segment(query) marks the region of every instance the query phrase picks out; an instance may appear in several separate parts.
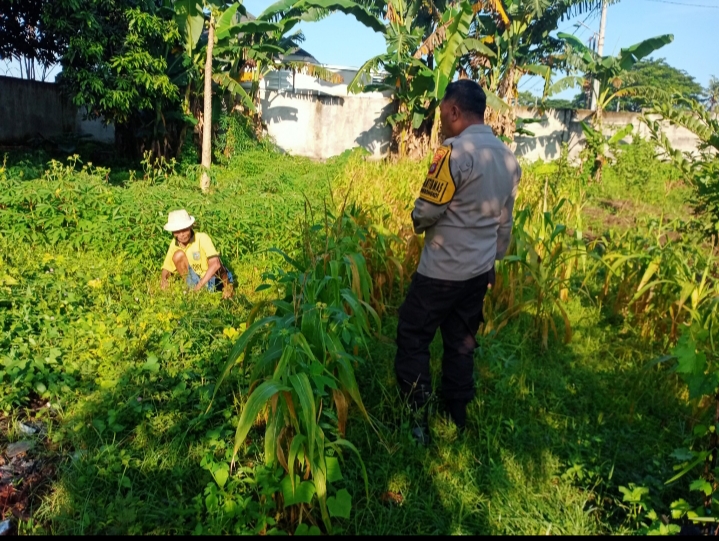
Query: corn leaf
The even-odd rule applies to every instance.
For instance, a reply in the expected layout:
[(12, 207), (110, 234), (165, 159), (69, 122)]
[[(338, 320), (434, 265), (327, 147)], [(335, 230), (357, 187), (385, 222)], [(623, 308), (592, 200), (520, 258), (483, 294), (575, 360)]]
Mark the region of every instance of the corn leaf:
[(262, 383), (253, 391), (242, 411), (237, 427), (233, 452), (233, 463), (238, 451), (244, 442), (259, 413), (270, 398), (280, 392), (289, 390), (289, 388), (280, 384), (273, 380), (269, 380)]
[(222, 383), (229, 373), (236, 362), (243, 356), (249, 342), (256, 333), (264, 327), (272, 322), (274, 318), (268, 317), (253, 323), (250, 327), (246, 329), (236, 342), (232, 349), (227, 362), (216, 384), (210, 403), (205, 413), (209, 412), (217, 392)]
[(295, 464), (298, 458), (298, 454), (307, 438), (302, 434), (297, 433), (294, 437), (290, 446), (288, 461), (288, 471), (289, 477), (291, 481), (293, 492), (295, 488), (294, 474)]

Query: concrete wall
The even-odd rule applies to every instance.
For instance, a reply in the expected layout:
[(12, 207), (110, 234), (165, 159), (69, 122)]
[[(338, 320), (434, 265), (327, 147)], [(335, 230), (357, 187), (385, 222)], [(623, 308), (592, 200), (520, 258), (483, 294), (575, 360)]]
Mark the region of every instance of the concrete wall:
[(19, 142), (40, 134), (45, 137), (50, 137), (75, 131), (76, 127), (76, 108), (61, 96), (59, 89), (56, 84), (32, 81), (0, 76), (0, 143), (10, 143)]
[(20, 143), (38, 135), (50, 139), (59, 135), (76, 134), (100, 142), (113, 143), (115, 138), (113, 126), (105, 126), (101, 120), (86, 120), (84, 111), (78, 109), (68, 100), (62, 96), (59, 87), (55, 84), (0, 76), (0, 143)]
[(369, 151), (373, 158), (380, 158), (388, 153), (391, 134), (391, 129), (386, 123), (386, 118), (390, 111), (390, 100), (382, 95), (335, 96), (311, 90), (282, 91), (264, 90), (261, 94), (262, 116), (268, 127), (269, 134), (280, 148), (291, 154), (323, 159), (338, 155), (348, 149), (359, 146)]
[[(264, 79), (261, 91), (261, 108), (270, 135), (281, 149), (292, 154), (321, 159), (329, 158), (357, 146), (365, 148), (376, 159), (388, 154), (392, 128), (386, 125), (386, 119), (391, 110), (390, 97), (381, 93), (347, 95), (347, 85), (356, 74), (351, 68), (332, 68), (343, 79), (343, 83), (328, 83), (305, 75), (282, 71), (270, 74)], [(62, 97), (57, 85), (0, 76), (0, 143), (20, 142), (39, 134), (47, 138), (70, 133), (85, 135), (94, 140), (110, 143), (114, 142), (114, 128), (96, 120), (84, 120), (84, 115)], [(570, 159), (576, 159), (582, 149), (584, 137), (579, 123), (591, 116), (589, 111), (552, 110), (545, 112), (541, 122), (526, 125), (535, 137), (520, 136), (516, 138), (516, 154), (529, 161), (557, 159), (564, 141), (568, 144)], [(647, 138), (648, 132), (637, 114), (606, 112), (604, 123), (608, 134), (630, 123), (635, 127), (634, 132)], [(689, 130), (665, 125), (665, 132), (675, 148), (686, 151), (696, 151), (698, 140)], [(520, 118), (538, 118), (536, 111), (520, 108), (516, 112)]]
[[(531, 162), (539, 159), (550, 161), (559, 157), (562, 143), (567, 142), (570, 160), (576, 160), (583, 147), (584, 135), (581, 126), (582, 121), (590, 122), (591, 111), (581, 110), (576, 111), (564, 109), (547, 111), (541, 116), (535, 111), (524, 108), (517, 108), (517, 116), (526, 119), (543, 118), (542, 122), (527, 124), (526, 129), (534, 133), (534, 137), (528, 136), (518, 136), (515, 140), (516, 147), (515, 153)], [(636, 113), (618, 112), (604, 112), (604, 131), (607, 136), (629, 124), (634, 125), (633, 133), (649, 139), (649, 130), (640, 120), (640, 115)], [(697, 151), (699, 139), (689, 130), (663, 123), (663, 130), (675, 149), (691, 152)]]
[(87, 137), (91, 140), (102, 143), (113, 144), (115, 141), (115, 132), (114, 125), (105, 125), (101, 119), (85, 119), (85, 110), (78, 110), (76, 117), (76, 126), (75, 131), (78, 135)]

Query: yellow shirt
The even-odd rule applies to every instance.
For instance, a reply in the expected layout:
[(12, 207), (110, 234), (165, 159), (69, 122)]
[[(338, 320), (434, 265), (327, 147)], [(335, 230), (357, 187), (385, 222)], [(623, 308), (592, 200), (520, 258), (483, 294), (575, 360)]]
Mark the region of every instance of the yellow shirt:
[(203, 277), (209, 268), (208, 260), (213, 257), (218, 257), (219, 255), (208, 235), (203, 233), (194, 232), (189, 242), (184, 248), (180, 247), (176, 239), (171, 242), (165, 259), (162, 268), (174, 274), (177, 270), (173, 260), (173, 255), (179, 250), (184, 251), (190, 265), (199, 277)]

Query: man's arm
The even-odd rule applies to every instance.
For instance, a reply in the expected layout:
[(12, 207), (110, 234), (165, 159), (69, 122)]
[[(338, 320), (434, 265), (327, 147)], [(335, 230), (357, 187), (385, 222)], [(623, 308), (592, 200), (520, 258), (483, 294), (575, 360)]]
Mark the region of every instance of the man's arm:
[(171, 242), (165, 257), (162, 268), (161, 275), (161, 289), (165, 290), (168, 286), (168, 279), (170, 275), (176, 271), (176, 268), (173, 259), (173, 255), (175, 251), (173, 248), (173, 243)]
[(206, 286), (210, 279), (218, 272), (222, 265), (219, 256), (215, 256), (208, 259), (208, 269), (199, 282), (195, 287), (194, 291), (199, 291)]
[(167, 269), (163, 268), (161, 274), (161, 289), (167, 289), (168, 285), (168, 279), (171, 274)]
[[(420, 234), (430, 228), (445, 214), (457, 188), (460, 172), (460, 168), (457, 156), (457, 151), (450, 144), (440, 148), (435, 155), (421, 190), (419, 198), (415, 202), (415, 206), (411, 214), (415, 233)], [(465, 169), (469, 166), (466, 155), (462, 163)]]
[(449, 205), (449, 203), (438, 205), (425, 201), (419, 197), (415, 202), (415, 206), (411, 214), (414, 230), (416, 234), (421, 234), (436, 223), (439, 219), (446, 211)]

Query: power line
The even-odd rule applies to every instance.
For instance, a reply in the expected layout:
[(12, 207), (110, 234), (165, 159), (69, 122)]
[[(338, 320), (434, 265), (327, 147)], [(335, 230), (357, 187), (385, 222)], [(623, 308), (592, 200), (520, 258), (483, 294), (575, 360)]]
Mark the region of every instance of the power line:
[(685, 3), (668, 0), (645, 0), (647, 1), (661, 3), (670, 4), (689, 7), (698, 7), (714, 9), (719, 9), (719, 6), (715, 5), (698, 4), (690, 3)]

